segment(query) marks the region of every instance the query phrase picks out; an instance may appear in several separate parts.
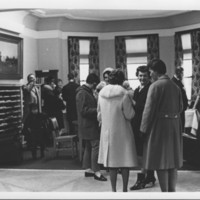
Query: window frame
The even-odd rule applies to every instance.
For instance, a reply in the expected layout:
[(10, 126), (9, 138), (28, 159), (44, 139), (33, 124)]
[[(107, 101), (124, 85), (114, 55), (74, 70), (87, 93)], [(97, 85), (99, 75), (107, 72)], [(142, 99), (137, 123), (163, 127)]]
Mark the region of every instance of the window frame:
[[(91, 39), (98, 39), (98, 37), (95, 37), (91, 36), (93, 37), (88, 36), (84, 37), (86, 36), (68, 36), (68, 39), (72, 38), (74, 39), (78, 39), (78, 41), (83, 40), (88, 40), (90, 42)], [(80, 77), (80, 69), (81, 71), (80, 66), (80, 59), (83, 58), (88, 58), (88, 64), (89, 62), (89, 58), (90, 54), (86, 55), (82, 54), (81, 56), (80, 53), (80, 46), (79, 49), (79, 76), (78, 74), (80, 83), (80, 85), (82, 81), (83, 83), (81, 84), (85, 84), (84, 83), (83, 79), (81, 82)], [(69, 56), (70, 51), (69, 48), (70, 48), (68, 45), (68, 59), (69, 73), (70, 71), (70, 60), (69, 62), (70, 54)], [(89, 68), (87, 69), (89, 70)], [(89, 75), (89, 71), (88, 72)]]
[[(183, 45), (182, 45), (183, 57), (182, 63), (184, 64), (184, 61), (187, 60), (191, 60), (191, 68), (193, 68), (192, 63), (192, 41), (190, 41), (191, 43), (191, 48), (183, 49)], [(184, 82), (188, 82), (184, 80), (188, 80), (191, 79), (190, 93), (189, 95), (189, 91), (188, 93), (186, 88), (188, 87), (185, 87), (186, 92), (188, 99), (188, 101), (191, 101), (192, 99), (192, 86), (193, 78), (193, 74), (190, 76), (186, 76), (185, 73), (184, 71), (184, 74), (183, 78)], [(189, 31), (183, 31), (185, 32), (180, 32), (181, 39), (181, 43), (183, 44), (182, 36), (188, 34), (190, 35), (190, 40), (191, 38), (191, 32)], [(191, 54), (191, 59), (184, 59), (184, 54)], [(183, 67), (183, 68), (185, 72), (184, 66)]]
[[(147, 62), (143, 64), (146, 65), (147, 65), (148, 61), (148, 36), (150, 35), (133, 35), (135, 36), (131, 35), (133, 36), (127, 36), (123, 37), (125, 38), (125, 43), (126, 41), (126, 40), (131, 39), (146, 39), (147, 41), (147, 50), (146, 52), (130, 53), (126, 53), (126, 57), (127, 69), (127, 80), (131, 83), (132, 81), (136, 82), (138, 81), (138, 77), (129, 79), (128, 76), (128, 61), (127, 63), (128, 58), (131, 58), (129, 57), (133, 58), (133, 57), (137, 58), (142, 57), (146, 57)], [(132, 89), (134, 89), (138, 87), (140, 85), (135, 86), (137, 87), (132, 87)], [(131, 63), (134, 64), (138, 64), (136, 63)], [(138, 63), (139, 64), (138, 66), (142, 65)]]

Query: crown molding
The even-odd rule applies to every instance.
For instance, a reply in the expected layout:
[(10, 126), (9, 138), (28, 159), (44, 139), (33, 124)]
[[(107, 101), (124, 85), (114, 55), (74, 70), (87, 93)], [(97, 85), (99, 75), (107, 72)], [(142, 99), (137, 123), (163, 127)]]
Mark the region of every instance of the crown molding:
[(107, 33), (87, 32), (63, 32), (59, 30), (41, 31), (36, 31), (31, 29), (25, 28), (24, 27), (24, 31), (19, 35), (23, 37), (28, 37), (36, 39), (49, 39), (56, 38), (60, 39), (65, 40), (70, 36), (94, 37), (98, 37), (100, 41), (101, 40), (114, 40), (115, 36), (124, 35), (132, 35), (155, 34), (159, 34), (160, 37), (165, 37), (172, 36), (176, 33), (174, 32), (189, 30), (200, 28), (200, 23), (193, 25), (185, 26), (169, 29), (161, 29), (151, 30), (131, 31), (127, 31), (111, 32)]

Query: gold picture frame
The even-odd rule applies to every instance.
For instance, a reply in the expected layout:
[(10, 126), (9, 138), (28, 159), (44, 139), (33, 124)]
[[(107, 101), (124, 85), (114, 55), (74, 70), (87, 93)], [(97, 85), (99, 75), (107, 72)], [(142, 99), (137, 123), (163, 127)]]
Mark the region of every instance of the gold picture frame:
[(19, 37), (9, 35), (1, 33), (0, 34), (0, 79), (9, 80), (19, 79), (23, 78), (23, 39)]

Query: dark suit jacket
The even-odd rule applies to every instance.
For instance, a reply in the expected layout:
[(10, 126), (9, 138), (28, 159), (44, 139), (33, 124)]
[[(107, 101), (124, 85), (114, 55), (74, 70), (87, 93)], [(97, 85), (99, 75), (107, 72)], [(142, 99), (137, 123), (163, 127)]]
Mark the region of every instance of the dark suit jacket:
[(67, 117), (69, 120), (74, 121), (72, 120), (77, 120), (77, 116), (76, 101), (76, 89), (80, 86), (74, 82), (69, 82), (68, 84), (63, 87), (62, 91), (62, 95), (63, 99), (66, 103)]
[(139, 135), (140, 126), (145, 105), (148, 91), (151, 84), (150, 81), (145, 87), (140, 90), (139, 86), (134, 92), (134, 94), (133, 98), (136, 103), (134, 109), (135, 107), (135, 115), (133, 119), (133, 130), (136, 135), (139, 136), (138, 133)]
[(38, 105), (38, 110), (41, 111), (41, 99), (39, 91), (37, 87), (38, 86), (33, 85), (32, 83), (28, 83), (28, 84), (22, 86), (23, 92), (24, 107), (23, 114), (23, 121), (24, 123), (27, 116), (28, 116), (30, 112), (29, 111), (29, 107), (31, 103), (34, 103)]
[(185, 120), (185, 115), (184, 111), (187, 109), (188, 105), (188, 101), (185, 89), (183, 83), (175, 77), (173, 77), (172, 80), (176, 85), (180, 88), (182, 97), (183, 105), (183, 110), (181, 114), (182, 127), (184, 128)]
[(85, 85), (81, 86), (77, 89), (76, 101), (78, 118), (78, 127), (79, 135), (83, 136), (82, 137), (82, 139), (91, 140), (99, 140), (100, 136), (100, 132), (97, 119), (97, 103), (95, 98), (91, 89)]

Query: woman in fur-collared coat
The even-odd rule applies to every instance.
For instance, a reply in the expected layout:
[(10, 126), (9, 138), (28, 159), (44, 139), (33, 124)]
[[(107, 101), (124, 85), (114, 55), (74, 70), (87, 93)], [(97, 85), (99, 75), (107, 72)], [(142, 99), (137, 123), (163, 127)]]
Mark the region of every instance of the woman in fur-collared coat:
[(111, 183), (112, 187), (112, 191), (116, 192), (116, 185), (117, 169), (121, 168), (123, 180), (123, 191), (126, 192), (127, 191), (127, 187), (129, 175), (129, 168), (137, 166), (137, 157), (135, 145), (134, 135), (133, 135), (130, 121), (134, 115), (133, 103), (126, 90), (121, 86), (124, 80), (124, 75), (122, 71), (118, 70), (114, 70), (110, 75), (109, 80), (110, 84), (106, 86), (101, 90), (99, 94), (98, 109), (98, 118), (101, 124), (100, 148), (99, 151), (98, 163), (103, 164), (104, 166), (109, 168)]

